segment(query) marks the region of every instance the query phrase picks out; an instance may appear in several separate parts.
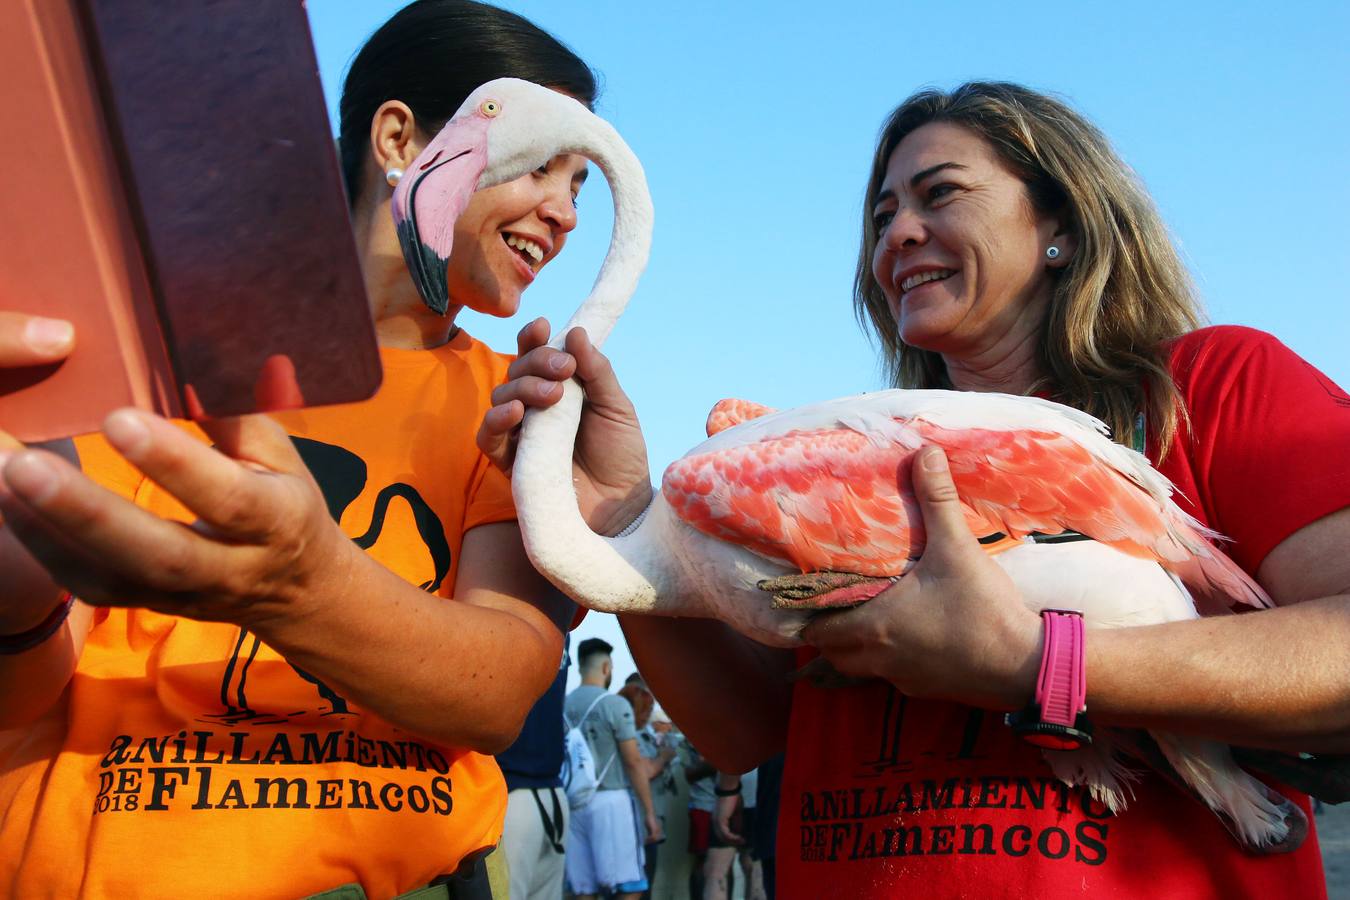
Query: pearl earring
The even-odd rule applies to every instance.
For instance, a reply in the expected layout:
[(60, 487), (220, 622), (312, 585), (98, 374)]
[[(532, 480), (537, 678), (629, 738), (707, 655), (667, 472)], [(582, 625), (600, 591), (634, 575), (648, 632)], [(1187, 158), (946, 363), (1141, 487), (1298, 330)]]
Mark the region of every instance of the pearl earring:
[(1060, 254), (1060, 251), (1058, 247), (1051, 245), (1045, 252), (1047, 259), (1054, 260), (1058, 258)]
[(397, 186), (404, 174), (402, 169), (394, 167), (386, 171), (386, 181), (391, 186)]

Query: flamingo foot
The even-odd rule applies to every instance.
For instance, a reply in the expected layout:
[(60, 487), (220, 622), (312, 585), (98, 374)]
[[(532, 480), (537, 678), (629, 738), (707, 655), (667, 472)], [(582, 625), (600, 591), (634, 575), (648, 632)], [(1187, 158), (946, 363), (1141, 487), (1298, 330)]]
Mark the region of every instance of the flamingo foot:
[(837, 609), (855, 606), (871, 599), (891, 585), (897, 579), (888, 577), (871, 577), (845, 572), (814, 572), (762, 580), (757, 584), (758, 588), (773, 595), (772, 607), (776, 609), (801, 610), (806, 609)]
[(1286, 836), (1283, 840), (1273, 844), (1262, 846), (1244, 845), (1247, 850), (1255, 855), (1273, 855), (1291, 852), (1299, 848), (1307, 837), (1309, 826), (1307, 816), (1299, 806), (1273, 789), (1267, 788), (1267, 796), (1270, 801), (1276, 804), (1284, 818), (1288, 830)]
[(1279, 751), (1234, 747), (1231, 752), (1235, 760), (1245, 768), (1271, 776), (1288, 786), (1330, 804), (1338, 804), (1350, 800), (1350, 756), (1293, 754)]

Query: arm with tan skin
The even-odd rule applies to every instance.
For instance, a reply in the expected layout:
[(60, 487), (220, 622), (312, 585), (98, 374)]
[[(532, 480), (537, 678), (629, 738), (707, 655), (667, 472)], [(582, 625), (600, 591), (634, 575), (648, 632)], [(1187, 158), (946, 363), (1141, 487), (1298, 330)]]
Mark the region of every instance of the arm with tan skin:
[[(27, 724), (52, 706), (70, 679), (93, 613), (78, 603), (64, 625), (48, 640), (26, 652), (0, 656), (0, 729)], [(3, 601), (0, 605), (0, 635), (20, 635), (39, 625), (57, 604), (63, 592), (17, 540), (0, 517), (0, 571), (3, 575)], [(63, 359), (74, 348), (74, 330), (66, 321), (0, 311), (0, 368), (17, 367), (48, 363)], [(13, 452), (23, 450), (23, 445), (0, 429), (0, 468)]]
[(675, 755), (674, 749), (667, 746), (662, 746), (655, 757), (643, 757), (643, 763), (649, 781), (654, 780), (666, 770)]
[[(1103, 721), (1124, 718), (1150, 727), (1197, 731), (1234, 743), (1305, 752), (1350, 753), (1350, 572), (1344, 549), (1350, 545), (1350, 509), (1343, 509), (1297, 531), (1275, 547), (1258, 569), (1258, 580), (1281, 606), (1270, 611), (1100, 635), (1093, 634), (1088, 661), (1095, 715)], [(1246, 672), (1250, 677), (1234, 679), (1233, 674)]]
[(739, 791), (742, 778), (738, 775), (719, 772), (716, 782), (716, 805), (713, 817), (713, 824), (724, 840), (734, 845), (742, 845), (746, 842), (744, 837), (732, 829), (732, 818), (742, 802), (740, 794), (724, 795), (726, 791)]
[[(572, 605), (529, 567), (514, 522), (479, 526), (464, 535), (453, 601), (428, 595), (377, 564), (370, 573), (386, 583), (382, 589), (373, 581), (366, 587), (380, 592), (367, 595), (355, 584), (335, 601), (325, 601), (324, 619), (306, 628), (302, 620), (261, 635), (293, 663), (316, 675), (340, 693), (397, 725), (450, 746), (471, 748), (488, 754), (502, 751), (513, 742), (535, 699), (551, 685), (562, 650), (561, 631)], [(333, 658), (333, 647), (364, 647), (362, 654)], [(549, 598), (552, 606), (548, 614), (522, 597)], [(388, 596), (389, 603), (369, 603), (369, 596)]]
[[(785, 746), (791, 687), (785, 676), (795, 667), (792, 652), (761, 646), (713, 620), (619, 616), (619, 620), (637, 665), (663, 707), (707, 757), (726, 771), (747, 771)], [(566, 335), (566, 353), (548, 348), (549, 324), (540, 318), (524, 327), (518, 335), (519, 355), (508, 370), (508, 382), (496, 389), (479, 435), (480, 450), (509, 473), (514, 451), (514, 436), (527, 406), (546, 408), (562, 396), (557, 384), (575, 375), (587, 391), (574, 460), (574, 477), (583, 514), (597, 533), (616, 534), (645, 508), (652, 497), (645, 446), (633, 406), (621, 389), (609, 363), (579, 328)]]
[(641, 755), (635, 737), (617, 742), (619, 755), (630, 785), (643, 811), (648, 843), (659, 841), (664, 837), (659, 819), (656, 813), (651, 794), (647, 761)]
[[(204, 445), (164, 419), (123, 410), (110, 417), (104, 431), (112, 445), (201, 519), (192, 528), (161, 519), (96, 485), (64, 461), (42, 451), (17, 452), (0, 471), (0, 507), (12, 531), (56, 581), (92, 604), (121, 605), (129, 602), (164, 613), (246, 626), (296, 665), (324, 680), (349, 699), (404, 729), (447, 745), (495, 753), (511, 743), (532, 701), (552, 681), (562, 646), (558, 626), (523, 598), (556, 595), (529, 567), (513, 525), (483, 526), (466, 535), (456, 601), (429, 596), (364, 554), (332, 522), (321, 494), (282, 428), (262, 416), (220, 421), (203, 426), (221, 452)], [(47, 670), (57, 696), (68, 680), (79, 644), (59, 635), (21, 666)], [(2, 698), (7, 714), (27, 687), (12, 671)]]
[[(0, 730), (27, 725), (48, 711), (61, 695), (70, 679), (92, 622), (93, 610), (77, 601), (63, 626), (47, 640), (24, 652), (0, 656)], [(4, 573), (4, 603), (0, 605), (0, 636), (23, 634), (41, 623), (58, 603), (63, 592), (6, 527), (0, 527), (0, 572)]]
[(684, 767), (686, 783), (692, 784), (702, 779), (717, 776), (717, 768), (705, 758), (690, 745), (689, 749), (693, 760)]
[[(1319, 753), (1350, 752), (1350, 573), (1343, 549), (1350, 540), (1350, 510), (1344, 510), (1304, 527), (1275, 548), (1260, 567), (1258, 578), (1282, 608), (1153, 626), (1089, 631), (1087, 645), (1088, 704), (1094, 722), (1173, 730), (1246, 746)], [(1025, 608), (1007, 575), (982, 550), (967, 528), (942, 453), (931, 447), (916, 460), (914, 479), (930, 540), (923, 558), (906, 577), (861, 608), (818, 616), (803, 634), (843, 675), (884, 678), (911, 696), (942, 698), (1004, 711), (1022, 707), (1030, 699), (1041, 653), (1040, 618)]]
[(662, 706), (705, 757), (725, 772), (746, 772), (785, 747), (791, 692), (788, 676), (795, 668), (793, 652), (764, 646), (745, 638), (724, 624), (713, 620), (626, 615), (618, 617), (626, 640), (640, 671)]

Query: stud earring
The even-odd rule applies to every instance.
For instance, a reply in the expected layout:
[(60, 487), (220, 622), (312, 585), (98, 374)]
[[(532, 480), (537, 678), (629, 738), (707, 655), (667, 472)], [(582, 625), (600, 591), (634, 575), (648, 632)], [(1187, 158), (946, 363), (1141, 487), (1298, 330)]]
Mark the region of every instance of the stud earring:
[(387, 170), (386, 175), (386, 181), (391, 186), (397, 186), (404, 174), (402, 169), (394, 167)]
[(1058, 247), (1051, 245), (1045, 252), (1047, 259), (1054, 260), (1058, 258), (1060, 254), (1060, 251)]

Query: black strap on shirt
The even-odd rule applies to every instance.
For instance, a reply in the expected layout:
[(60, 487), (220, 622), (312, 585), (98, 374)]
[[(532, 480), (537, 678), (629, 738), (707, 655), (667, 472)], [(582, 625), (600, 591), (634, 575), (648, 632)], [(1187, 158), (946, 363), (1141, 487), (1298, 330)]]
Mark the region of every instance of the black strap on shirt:
[(557, 790), (551, 788), (546, 790), (551, 798), (553, 809), (551, 818), (546, 810), (539, 793), (541, 789), (530, 788), (540, 815), (546, 838), (554, 851), (560, 855), (564, 855), (565, 849), (563, 844), (564, 832), (563, 814)]

